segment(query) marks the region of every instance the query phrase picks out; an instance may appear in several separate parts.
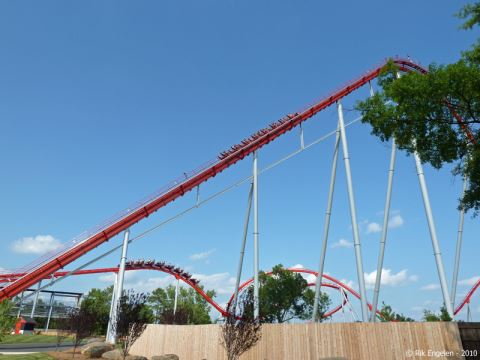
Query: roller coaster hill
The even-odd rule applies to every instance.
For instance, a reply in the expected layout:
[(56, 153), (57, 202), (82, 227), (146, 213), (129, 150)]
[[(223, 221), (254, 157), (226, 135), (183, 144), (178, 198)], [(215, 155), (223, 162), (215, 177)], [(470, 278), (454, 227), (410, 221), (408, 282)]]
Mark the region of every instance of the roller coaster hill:
[[(144, 236), (129, 237), (131, 227), (191, 191), (199, 191), (201, 185), (249, 156), (253, 156), (253, 174), (201, 202), (197, 196), (197, 203), (192, 209), (242, 183), (251, 183), (247, 219), (250, 218), (250, 210), (253, 205), (254, 231), (254, 278), (240, 285), (243, 260), (243, 252), (241, 251), (235, 291), (230, 300), (235, 302), (239, 291), (253, 282), (256, 311), (258, 315), (258, 287), (259, 259), (258, 255), (257, 184), (258, 173), (257, 156), (259, 150), (295, 128), (301, 128), (303, 123), (329, 107), (336, 105), (338, 113), (338, 128), (331, 135), (336, 137), (325, 224), (318, 271), (290, 269), (292, 271), (315, 275), (317, 281), (308, 285), (315, 286), (316, 301), (323, 286), (333, 288), (340, 291), (342, 295), (341, 306), (328, 312), (337, 311), (348, 303), (347, 293), (359, 299), (361, 306), (361, 320), (367, 321), (369, 317), (373, 322), (377, 317), (378, 295), (380, 289), (384, 247), (387, 233), (388, 214), (390, 210), (391, 182), (390, 178), (384, 214), (384, 221), (378, 268), (373, 303), (367, 302), (360, 242), (348, 150), (342, 106), (342, 100), (350, 94), (369, 84), (379, 76), (386, 63), (383, 63), (301, 111), (291, 112), (224, 151), (215, 158), (189, 173), (184, 174), (149, 196), (103, 222), (79, 235), (55, 250), (18, 269), (7, 271), (0, 275), (3, 286), (0, 290), (0, 301), (13, 298), (42, 281), (49, 282), (42, 287), (38, 286), (38, 291), (70, 276), (96, 273), (113, 272), (119, 275), (120, 289), (123, 284), (123, 272), (135, 270), (154, 270), (164, 272), (192, 287), (209, 301), (212, 306), (224, 316), (228, 315), (225, 309), (208, 297), (199, 286), (198, 281), (181, 269), (164, 262), (126, 260), (126, 248), (129, 243)], [(323, 272), (323, 266), (326, 254), (329, 224), (338, 155), (340, 146), (343, 150), (352, 225), (357, 274), (359, 287), (358, 292)], [(454, 317), (469, 302), (479, 285), (478, 281), (461, 303), (454, 309), (454, 303), (459, 263), (457, 260), (451, 294), (448, 289), (440, 251), (421, 162), (416, 154), (416, 166), (429, 227), (443, 301), (449, 313)], [(61, 270), (122, 232), (124, 232), (124, 242), (98, 257), (75, 269), (69, 270)], [(99, 259), (122, 248), (125, 253), (118, 268), (84, 269)], [(426, 73), (426, 69), (409, 59), (395, 58), (393, 61), (401, 73), (417, 72)], [(452, 114), (465, 131), (467, 141), (476, 141), (462, 118), (451, 109)], [(301, 148), (286, 158), (292, 157), (315, 143), (306, 145), (301, 130)], [(393, 168), (395, 161), (395, 145), (393, 142), (391, 166)], [(248, 226), (248, 219), (245, 226), (243, 250)], [(459, 259), (460, 246), (457, 246), (456, 259)]]

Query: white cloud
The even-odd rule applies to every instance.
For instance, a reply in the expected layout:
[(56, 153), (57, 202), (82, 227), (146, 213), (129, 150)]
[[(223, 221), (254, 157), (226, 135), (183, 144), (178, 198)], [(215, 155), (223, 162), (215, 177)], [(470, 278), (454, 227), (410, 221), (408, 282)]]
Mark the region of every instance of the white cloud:
[(14, 252), (26, 254), (37, 254), (42, 255), (51, 251), (57, 250), (62, 246), (61, 242), (57, 239), (50, 235), (38, 235), (33, 237), (24, 237), (16, 240), (12, 243), (11, 247)]
[(305, 267), (301, 264), (298, 264), (294, 265), (291, 267), (289, 268), (292, 269), (304, 269)]
[[(102, 282), (111, 283), (113, 283), (115, 278), (115, 274), (113, 273), (109, 273), (111, 274), (104, 274), (106, 275), (99, 276), (98, 280)], [(126, 282), (128, 282), (134, 279), (136, 274), (135, 275), (136, 271), (130, 270), (132, 271), (125, 271), (124, 280)]]
[[(307, 282), (308, 283), (315, 283), (316, 281), (316, 277), (314, 274), (304, 273), (300, 273), (300, 274)], [(305, 267), (301, 264), (297, 264), (293, 266), (288, 269), (305, 269)]]
[(388, 225), (389, 228), (394, 229), (403, 226), (404, 222), (404, 220), (400, 214), (397, 214), (390, 218)]
[(195, 261), (200, 260), (205, 260), (217, 249), (212, 249), (204, 252), (193, 254), (189, 256), (190, 259)]
[[(397, 212), (398, 213), (389, 218), (388, 226), (391, 230), (392, 229), (398, 228), (404, 225), (404, 220), (402, 216)], [(367, 224), (367, 234), (374, 233), (378, 233), (382, 231), (382, 227), (379, 223), (375, 222), (371, 222)]]
[[(128, 289), (132, 288), (136, 291), (150, 292), (160, 287), (164, 288), (170, 285), (175, 285), (176, 281), (175, 277), (170, 275), (145, 278), (139, 278), (135, 271), (127, 271), (125, 274), (125, 279), (124, 288)], [(236, 278), (231, 276), (227, 271), (223, 273), (205, 274), (193, 273), (192, 277), (200, 281), (199, 285), (203, 285), (206, 290), (215, 290), (218, 296), (225, 295), (230, 296), (234, 291)], [(98, 277), (101, 282), (113, 283), (114, 274), (109, 274)], [(188, 287), (190, 286), (181, 281), (180, 282), (180, 287)]]
[(340, 282), (349, 287), (355, 289), (356, 286), (354, 281), (345, 279), (341, 279)]
[(421, 290), (432, 291), (432, 290), (436, 290), (440, 288), (440, 285), (438, 284), (432, 283), (427, 285), (426, 285), (422, 287), (421, 286)]
[(419, 277), (416, 275), (410, 275), (409, 278), (410, 281), (414, 282), (418, 281)]
[[(414, 282), (418, 280), (418, 276), (414, 275), (409, 276), (407, 273), (409, 271), (406, 269), (404, 269), (395, 274), (389, 269), (382, 268), (381, 284), (388, 286), (397, 286), (406, 284), (410, 282)], [(369, 288), (373, 288), (375, 284), (377, 272), (375, 269), (373, 272), (364, 274), (366, 287)]]
[[(176, 280), (174, 276), (164, 276), (160, 277), (153, 277), (145, 279), (141, 279), (135, 282), (130, 279), (126, 279), (124, 287), (127, 289), (132, 288), (136, 291), (150, 292), (157, 288), (175, 284)], [(183, 282), (180, 282), (180, 285), (183, 286)]]
[(380, 224), (376, 223), (377, 222), (372, 222), (367, 225), (367, 233), (376, 233), (381, 232), (382, 229)]
[(234, 291), (235, 286), (236, 278), (231, 276), (227, 271), (223, 273), (217, 273), (208, 275), (204, 274), (193, 274), (192, 276), (196, 279), (200, 280), (200, 285), (204, 286), (206, 290), (214, 289), (218, 295), (231, 295)]
[(317, 277), (313, 274), (302, 274), (302, 275), (307, 282), (307, 283), (311, 284), (309, 283), (316, 283), (316, 279)]
[(339, 247), (344, 248), (349, 248), (353, 247), (353, 243), (347, 240), (342, 238), (337, 242), (333, 243), (331, 246), (331, 248), (335, 248)]
[(473, 286), (479, 279), (480, 281), (480, 276), (475, 276), (468, 279), (465, 279), (458, 282), (459, 285), (468, 286)]

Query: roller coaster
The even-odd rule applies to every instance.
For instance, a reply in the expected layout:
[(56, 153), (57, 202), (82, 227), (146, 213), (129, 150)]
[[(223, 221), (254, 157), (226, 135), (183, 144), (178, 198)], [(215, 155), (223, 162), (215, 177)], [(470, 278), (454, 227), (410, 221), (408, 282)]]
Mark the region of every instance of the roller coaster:
[[(136, 260), (127, 262), (125, 271), (151, 270), (158, 271), (168, 274), (181, 281), (193, 289), (215, 309), (224, 317), (229, 315), (228, 311), (217, 303), (214, 299), (207, 294), (200, 285), (198, 280), (194, 278), (187, 272), (178, 267), (172, 265), (165, 262), (156, 262), (152, 260)], [(328, 318), (340, 311), (345, 309), (349, 305), (348, 292), (356, 298), (360, 298), (359, 294), (346, 284), (324, 273), (323, 278), (331, 282), (322, 283), (322, 286), (334, 289), (340, 292), (342, 299), (341, 304), (332, 309), (326, 311), (323, 317)], [(119, 272), (119, 266), (116, 267), (81, 270), (74, 273), (75, 276)], [(286, 270), (296, 273), (318, 276), (318, 273), (312, 270), (300, 268), (290, 268)], [(16, 277), (22, 276), (24, 274), (0, 274), (0, 283), (11, 281)], [(251, 285), (254, 279), (250, 279), (241, 284), (239, 288), (240, 291)], [(63, 271), (54, 273), (51, 277), (57, 278), (65, 276), (69, 272)], [(227, 309), (233, 301), (234, 294), (233, 293), (227, 304)], [(316, 283), (308, 283), (308, 286), (314, 286)], [(271, 275), (271, 272), (266, 272), (267, 275)], [(377, 315), (381, 316), (380, 311)]]
[[(225, 170), (291, 130), (300, 126), (304, 122), (375, 79), (380, 75), (386, 64), (384, 62), (302, 111), (288, 114), (221, 153), (214, 159), (169, 183), (154, 193), (113, 216), (102, 223), (82, 233), (52, 252), (48, 253), (23, 267), (0, 275), (0, 280), (4, 285), (0, 290), (0, 301), (11, 298), (44, 279), (51, 279), (64, 276), (106, 272), (117, 272), (118, 268), (95, 269), (91, 270), (59, 271), (115, 236), (191, 191), (197, 189), (202, 184), (218, 175)], [(193, 288), (224, 316), (226, 311), (205, 294), (196, 280), (183, 273), (170, 269), (164, 264), (154, 262), (140, 264), (130, 263), (125, 270), (155, 270), (170, 274)], [(409, 59), (396, 58), (391, 60), (397, 66), (399, 71), (406, 73), (410, 72), (427, 73), (426, 69)], [(360, 288), (360, 294), (337, 280), (322, 273), (320, 277), (329, 280), (325, 285), (344, 291), (366, 302), (365, 297)], [(476, 142), (468, 127), (456, 112), (446, 103), (452, 114), (464, 130), (468, 141)], [(480, 285), (478, 281), (464, 300), (455, 310), (455, 315), (469, 302), (473, 294)], [(308, 273), (317, 276), (319, 272), (303, 269), (291, 269), (291, 271)], [(248, 282), (241, 285), (238, 289), (248, 286)], [(437, 266), (441, 265), (443, 272), (443, 265), (437, 261)], [(442, 282), (442, 291), (446, 288)]]
[[(228, 311), (220, 305), (211, 297), (206, 293), (200, 285), (200, 281), (192, 277), (192, 275), (180, 268), (162, 261), (158, 262), (151, 260), (133, 260), (126, 263), (125, 271), (130, 271), (149, 270), (162, 272), (168, 274), (181, 281), (193, 289), (223, 316), (228, 316)], [(343, 282), (327, 274), (323, 274), (323, 278), (331, 282), (322, 282), (322, 286), (331, 288), (340, 291), (342, 298), (342, 303), (334, 308), (327, 311), (322, 317), (328, 318), (340, 311), (348, 304), (348, 292), (356, 298), (360, 299), (359, 293)], [(80, 270), (73, 273), (74, 276), (119, 272), (119, 266), (115, 267), (90, 269), (86, 270)], [(474, 293), (480, 286), (480, 278), (470, 290), (460, 304), (456, 308), (454, 314), (455, 316), (463, 309), (465, 305), (469, 304)], [(14, 281), (14, 280), (25, 275), (21, 273), (12, 273), (10, 274), (0, 274), (0, 284)], [(309, 269), (299, 268), (288, 268), (287, 270), (295, 273), (308, 274), (318, 277), (318, 272)], [(69, 271), (60, 271), (51, 275), (46, 279), (63, 277), (69, 273)], [(253, 279), (249, 279), (239, 286), (239, 291), (243, 290), (253, 283)], [(227, 304), (227, 309), (233, 300), (234, 294), (232, 294)], [(382, 317), (381, 313), (377, 310), (377, 316)], [(308, 283), (308, 286), (314, 286), (316, 283)], [(370, 311), (373, 305), (368, 304)], [(271, 272), (266, 272), (267, 275), (271, 275)]]

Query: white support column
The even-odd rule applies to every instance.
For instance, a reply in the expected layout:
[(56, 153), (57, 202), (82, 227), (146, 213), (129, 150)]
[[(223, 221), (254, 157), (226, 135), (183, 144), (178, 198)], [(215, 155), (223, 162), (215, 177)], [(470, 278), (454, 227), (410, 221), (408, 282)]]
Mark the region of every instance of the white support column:
[(368, 82), (369, 86), (370, 96), (373, 97), (375, 95), (373, 87), (371, 83), (371, 81)]
[(300, 146), (303, 151), (305, 148), (304, 135), (304, 131), (301, 123), (300, 126)]
[(115, 313), (116, 295), (116, 291), (118, 280), (118, 273), (114, 273), (114, 280), (112, 292), (111, 304), (109, 316), (109, 320), (108, 324), (107, 329), (106, 341), (111, 344), (115, 344), (115, 335), (113, 332), (113, 324)]
[(437, 269), (441, 288), (443, 296), (444, 304), (449, 315), (453, 318), (453, 310), (449, 293), (442, 259), (434, 221), (430, 203), (429, 196), (422, 165), (419, 155), (415, 150), (414, 155), (419, 182), (428, 223)]
[(389, 169), (387, 189), (386, 199), (385, 203), (384, 212), (383, 224), (381, 237), (380, 244), (380, 248), (377, 266), (376, 281), (375, 280), (374, 294), (371, 314), (370, 321), (375, 323), (376, 319), (376, 313), (378, 305), (379, 294), (381, 283), (381, 279), (383, 266), (384, 256), (385, 247), (388, 229), (389, 216), (391, 200), (392, 189), (395, 165), (396, 157), (396, 143), (393, 137), (391, 148), (391, 155)]
[[(458, 228), (456, 248), (454, 268), (453, 275), (451, 293), (451, 302), (452, 310), (455, 306), (456, 290), (458, 281), (458, 277), (460, 262), (461, 251), (463, 234), (464, 223), (464, 219), (465, 211), (463, 207), (460, 209), (459, 220), (459, 224)], [(464, 196), (466, 191), (467, 185), (467, 179), (465, 176), (463, 180), (462, 199)]]
[(32, 306), (31, 314), (30, 316), (33, 320), (35, 312), (39, 295), (42, 281), (41, 279), (38, 283), (37, 288)]
[(349, 154), (342, 107), (341, 103), (338, 101), (338, 110), (339, 124), (341, 136), (345, 167), (346, 176), (348, 193), (353, 234), (357, 273), (359, 287), (362, 316), (362, 321), (368, 321), (368, 309), (366, 297), (366, 293), (364, 275), (360, 240), (357, 219), (355, 201), (351, 171)]
[(175, 290), (174, 305), (173, 311), (173, 315), (175, 316), (177, 308), (178, 297), (179, 287), (179, 281), (181, 281), (177, 278)]
[(246, 214), (245, 218), (243, 235), (239, 261), (238, 265), (236, 281), (233, 302), (230, 311), (233, 315), (236, 313), (237, 304), (238, 300), (238, 294), (243, 265), (243, 262), (248, 232), (248, 229), (252, 204), (253, 188), (253, 182), (250, 187), (248, 198), (248, 202)]
[(123, 289), (125, 269), (128, 249), (130, 230), (128, 229), (124, 232), (124, 236), (122, 252), (118, 274), (115, 298), (113, 321), (112, 323), (111, 330), (112, 336), (110, 340), (114, 344), (116, 341), (116, 333), (114, 324), (116, 320), (119, 302), (123, 294)]
[(253, 155), (253, 197), (254, 233), (253, 231), (254, 239), (254, 317), (257, 321), (259, 318), (259, 243), (258, 220), (258, 155), (256, 150)]
[(17, 317), (18, 319), (21, 315), (21, 313), (23, 305), (24, 292), (23, 290), (20, 297), (19, 308), (17, 313)]
[(337, 126), (334, 148), (329, 190), (326, 212), (325, 213), (323, 237), (322, 246), (320, 256), (318, 274), (316, 279), (315, 292), (314, 304), (312, 316), (312, 320), (313, 322), (317, 321), (317, 316), (318, 308), (321, 292), (321, 284), (323, 276), (324, 268), (328, 239), (330, 222), (334, 191), (335, 186), (338, 157), (340, 138), (340, 133), (339, 126)]
[(53, 309), (54, 301), (54, 295), (56, 293), (52, 293), (50, 298), (49, 307), (48, 315), (45, 328), (45, 331), (48, 331), (51, 318)]
[(200, 186), (199, 184), (196, 188), (196, 206), (198, 209), (198, 207), (200, 203)]

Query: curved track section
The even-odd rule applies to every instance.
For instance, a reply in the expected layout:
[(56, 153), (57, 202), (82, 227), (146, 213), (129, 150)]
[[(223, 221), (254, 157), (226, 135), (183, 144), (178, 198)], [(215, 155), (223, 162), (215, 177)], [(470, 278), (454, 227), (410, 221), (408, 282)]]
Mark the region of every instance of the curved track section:
[[(223, 316), (228, 316), (227, 310), (221, 307), (217, 302), (207, 295), (199, 285), (199, 281), (195, 279), (187, 272), (179, 268), (164, 262), (156, 262), (152, 260), (145, 261), (128, 261), (125, 268), (126, 271), (145, 270), (151, 270), (163, 272), (173, 276), (177, 279), (182, 281), (186, 284), (191, 287), (219, 312)], [(322, 287), (328, 287), (337, 290), (344, 290), (342, 303), (324, 314), (324, 318), (329, 317), (341, 310), (348, 300), (347, 292), (360, 299), (360, 295), (357, 292), (338, 280), (328, 275), (323, 274), (325, 278), (333, 283), (322, 283)], [(72, 274), (77, 276), (84, 275), (106, 273), (118, 273), (120, 267), (116, 267), (92, 269), (86, 270), (79, 270)], [(25, 275), (20, 273), (13, 273), (9, 274), (0, 274), (0, 283), (6, 283)], [(291, 268), (286, 270), (293, 272), (311, 274), (318, 276), (318, 273), (312, 270)], [(62, 277), (70, 273), (67, 271), (61, 271), (53, 274), (45, 279)], [(254, 279), (250, 279), (240, 285), (239, 290), (240, 291), (252, 283)], [(234, 295), (232, 295), (227, 305), (230, 305)], [(308, 286), (314, 286), (316, 283), (309, 283)], [(271, 275), (273, 272), (267, 272), (266, 275)], [(376, 312), (381, 316), (380, 312)]]
[[(15, 272), (25, 274), (0, 289), (0, 301), (12, 297), (64, 267), (133, 225), (215, 176), (282, 135), (296, 127), (313, 116), (369, 82), (379, 76), (386, 63), (385, 62), (358, 78), (348, 83), (338, 90), (299, 113), (291, 114), (277, 121), (223, 152), (215, 159), (170, 183), (155, 193), (143, 200), (135, 204), (99, 225), (81, 234), (68, 243), (64, 244), (60, 250), (45, 255)], [(410, 60), (397, 58), (392, 61), (404, 72), (416, 71), (425, 74), (427, 70)], [(463, 124), (462, 120), (456, 115), (458, 121)]]
[[(338, 289), (342, 288), (342, 289), (351, 294), (358, 299), (360, 299), (360, 294), (347, 285), (332, 277), (323, 273), (323, 278), (324, 278), (334, 283), (334, 284), (339, 287), (329, 286), (333, 284), (322, 283), (322, 287), (325, 286)], [(286, 270), (296, 273), (300, 273), (311, 274), (318, 277), (318, 272), (309, 269), (299, 268), (290, 268)], [(328, 317), (332, 315), (341, 309), (343, 305), (341, 305), (336, 308), (326, 313), (325, 313), (324, 317)], [(239, 292), (249, 285), (253, 282), (253, 278), (246, 281), (239, 286)], [(230, 299), (229, 298), (228, 307), (233, 300), (234, 295), (233, 293)], [(368, 307), (371, 312), (372, 309), (372, 305), (368, 302)], [(381, 313), (377, 309), (377, 316), (382, 317)], [(267, 275), (272, 275), (272, 272), (266, 272)]]
[(480, 279), (479, 279), (470, 290), (462, 301), (454, 311), (454, 315), (457, 315), (463, 308), (466, 304), (470, 303), (471, 298), (476, 291), (480, 286)]

